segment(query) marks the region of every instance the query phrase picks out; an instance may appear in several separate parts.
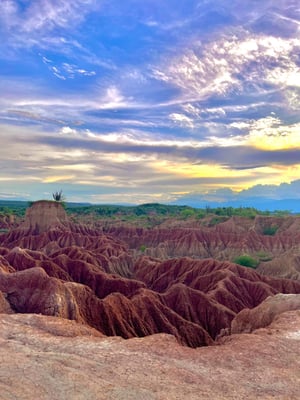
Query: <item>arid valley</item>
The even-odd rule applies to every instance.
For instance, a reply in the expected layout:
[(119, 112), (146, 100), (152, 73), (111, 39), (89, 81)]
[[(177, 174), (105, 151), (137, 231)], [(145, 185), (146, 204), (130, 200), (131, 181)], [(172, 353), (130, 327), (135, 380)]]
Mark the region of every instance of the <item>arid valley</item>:
[(0, 0), (0, 400), (300, 400), (300, 9), (298, 0), (201, 0)]
[[(0, 256), (1, 359), (0, 376), (0, 398), (4, 400), (19, 399), (160, 399), (299, 399), (300, 388), (300, 217), (289, 215), (219, 216), (208, 210), (200, 216), (181, 208), (175, 215), (152, 204), (140, 207), (141, 218), (125, 218), (120, 211), (113, 217), (65, 210), (58, 201), (38, 201), (29, 206), (24, 217), (1, 215)], [(250, 261), (255, 259), (255, 265), (239, 265)]]

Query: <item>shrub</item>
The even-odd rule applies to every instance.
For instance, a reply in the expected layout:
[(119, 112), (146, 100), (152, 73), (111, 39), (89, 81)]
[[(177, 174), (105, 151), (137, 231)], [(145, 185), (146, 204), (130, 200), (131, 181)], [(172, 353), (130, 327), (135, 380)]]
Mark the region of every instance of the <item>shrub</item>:
[(195, 216), (196, 212), (195, 209), (189, 208), (185, 208), (187, 209), (182, 210), (180, 214), (183, 218), (183, 219), (187, 219)]
[(52, 194), (54, 200), (58, 202), (62, 202), (64, 199), (64, 198), (62, 190), (61, 189), (58, 193), (58, 191)]
[(272, 226), (265, 227), (263, 230), (263, 234), (266, 235), (271, 235), (271, 236), (275, 235), (278, 229), (278, 226), (276, 225), (270, 225)]
[(146, 249), (146, 246), (145, 245), (141, 245), (140, 247), (140, 251), (144, 253)]
[(196, 214), (196, 218), (199, 219), (203, 219), (206, 215), (205, 211), (200, 209), (201, 210), (197, 210)]
[(209, 226), (212, 227), (219, 224), (220, 223), (227, 221), (229, 218), (230, 217), (222, 216), (214, 216), (216, 217), (212, 217), (209, 222)]
[(259, 263), (260, 262), (247, 254), (236, 257), (233, 261), (234, 263), (247, 267), (253, 268), (255, 269), (258, 265)]

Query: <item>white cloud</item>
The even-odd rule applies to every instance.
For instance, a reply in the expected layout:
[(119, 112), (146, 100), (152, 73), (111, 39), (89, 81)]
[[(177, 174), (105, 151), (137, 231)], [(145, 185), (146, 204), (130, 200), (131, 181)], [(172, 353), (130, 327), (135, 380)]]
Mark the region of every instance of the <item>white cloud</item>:
[(251, 125), (251, 123), (249, 122), (244, 121), (240, 121), (238, 122), (234, 122), (229, 125), (232, 127), (240, 130), (249, 129), (249, 128)]
[(45, 57), (42, 57), (42, 59), (43, 63), (47, 65), (49, 70), (57, 77), (60, 79), (64, 80), (69, 79), (73, 79), (79, 76), (86, 76), (91, 77), (96, 75), (96, 71), (89, 71), (85, 69), (81, 68), (74, 64), (70, 64), (65, 62), (59, 65), (52, 65), (53, 63), (54, 62), (50, 60)]
[(46, 64), (53, 63), (53, 61), (49, 59), (48, 58), (43, 56), (42, 59), (43, 63)]
[[(84, 55), (88, 58), (94, 57), (90, 52), (73, 37), (89, 13), (99, 10), (102, 6), (102, 2), (95, 0), (45, 0), (21, 1), (21, 6), (17, 0), (0, 0), (0, 26), (1, 30), (5, 36), (5, 40), (1, 44), (1, 53), (7, 57), (14, 59), (19, 52), (32, 48), (55, 51), (74, 58), (78, 58), (79, 54)], [(46, 57), (43, 62), (47, 63)]]
[(7, 29), (10, 29), (18, 24), (18, 17), (19, 10), (17, 2), (13, 0), (2, 0), (0, 4), (0, 20), (4, 25)]
[[(249, 136), (246, 138), (247, 142), (259, 148), (268, 150), (293, 149), (297, 148), (300, 149), (300, 123), (298, 123), (287, 125), (282, 122), (279, 118), (272, 116), (264, 118), (253, 121), (250, 127)], [(299, 161), (300, 163), (300, 156)]]
[(117, 86), (113, 85), (111, 85), (106, 88), (103, 96), (101, 102), (98, 103), (98, 107), (96, 108), (103, 109), (107, 109), (122, 108), (127, 106), (128, 105), (128, 101), (121, 92), (121, 91)]
[(72, 25), (75, 25), (82, 21), (87, 13), (91, 11), (91, 7), (95, 1), (93, 0), (74, 0), (71, 2), (67, 0), (38, 0), (34, 2), (31, 2), (22, 16), (24, 21), (20, 29), (26, 32), (39, 31), (43, 30), (48, 31), (58, 26), (68, 28)]
[(17, 0), (1, 0), (0, 5), (0, 20), (2, 27), (6, 32), (6, 42), (10, 47), (23, 49), (34, 46), (42, 48), (46, 46), (47, 48), (52, 47), (54, 43), (62, 45), (65, 39), (52, 34), (58, 27), (70, 31), (75, 29), (85, 18), (88, 13), (94, 10), (94, 8), (99, 6), (95, 0), (75, 0), (71, 2), (64, 0), (39, 0), (22, 2), (22, 7)]
[(296, 55), (300, 49), (300, 39), (293, 39), (277, 38), (270, 36), (243, 34), (239, 37), (235, 36), (231, 37), (225, 36), (204, 46), (196, 44), (182, 54), (166, 62), (159, 68), (153, 68), (153, 74), (155, 78), (180, 88), (182, 92), (182, 101), (189, 101), (202, 100), (214, 95), (225, 95), (231, 90), (241, 90), (250, 84), (256, 86), (265, 83), (292, 85), (299, 85), (299, 68), (296, 62)]
[(177, 113), (173, 113), (169, 115), (170, 120), (181, 126), (190, 128), (194, 128), (194, 120), (186, 115)]
[(76, 135), (77, 131), (76, 133), (76, 130), (71, 128), (67, 126), (66, 126), (62, 128), (59, 133), (63, 135)]
[(296, 123), (287, 125), (273, 113), (269, 116), (255, 120), (248, 120), (231, 123), (230, 126), (247, 133), (242, 136), (236, 136), (237, 142), (240, 145), (248, 145), (269, 151), (276, 150), (300, 148), (300, 123)]

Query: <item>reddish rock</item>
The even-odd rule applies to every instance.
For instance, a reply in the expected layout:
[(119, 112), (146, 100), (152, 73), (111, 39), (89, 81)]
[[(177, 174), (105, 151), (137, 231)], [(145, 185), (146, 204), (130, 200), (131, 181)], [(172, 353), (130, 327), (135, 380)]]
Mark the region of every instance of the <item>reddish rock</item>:
[(287, 251), (284, 255), (279, 256), (272, 260), (264, 262), (261, 262), (257, 270), (261, 274), (274, 277), (287, 279), (300, 280), (300, 256), (293, 251)]
[[(269, 296), (278, 293), (300, 293), (300, 282), (264, 277), (249, 269), (227, 262), (221, 262), (211, 259), (174, 258), (163, 261), (147, 257), (134, 259), (126, 244), (119, 239), (83, 225), (75, 225), (66, 220), (64, 212), (52, 202), (37, 202), (27, 215), (23, 226), (0, 237), (0, 287), (5, 301), (1, 303), (4, 310), (7, 305), (16, 312), (52, 315), (75, 320), (91, 326), (106, 335), (117, 335), (126, 338), (150, 335), (156, 333), (168, 333), (174, 335), (180, 343), (192, 347), (212, 344), (216, 337), (230, 326), (237, 313), (246, 308), (254, 308)], [(237, 245), (236, 233), (226, 234), (221, 231), (213, 236), (210, 231), (198, 231), (192, 228), (185, 237), (180, 230), (171, 233), (170, 245), (183, 249), (187, 243), (194, 252), (201, 248), (210, 253), (218, 246), (225, 250)], [(153, 244), (165, 237), (164, 229), (146, 233)], [(255, 231), (247, 240), (259, 243), (260, 237)], [(137, 229), (131, 238), (144, 237), (144, 229)], [(49, 219), (40, 213), (45, 209)]]
[(14, 312), (11, 307), (9, 302), (8, 302), (6, 298), (7, 297), (6, 293), (5, 296), (0, 290), (0, 314), (10, 314)]
[(121, 336), (124, 338), (141, 337), (161, 332), (169, 333), (175, 336), (180, 343), (192, 347), (207, 345), (214, 343), (211, 336), (200, 326), (182, 317), (161, 302), (158, 294), (145, 289), (138, 291), (133, 297), (129, 298), (119, 293), (112, 293), (101, 300), (94, 296), (93, 292), (85, 286), (72, 283), (68, 283), (67, 286), (77, 300), (78, 307), (85, 322), (94, 327), (104, 334), (111, 336)]
[(51, 228), (59, 226), (65, 222), (67, 222), (67, 216), (65, 211), (61, 203), (54, 201), (41, 200), (33, 203), (26, 211), (25, 221), (21, 227), (26, 230), (27, 229), (37, 234), (48, 231)]
[(35, 267), (20, 272), (12, 273), (6, 273), (0, 272), (0, 291), (6, 294), (6, 299), (15, 312), (24, 313), (33, 313), (57, 316), (70, 319), (81, 320), (80, 314), (76, 302), (71, 293), (60, 280), (54, 278), (50, 278), (42, 268)]
[[(267, 275), (275, 276), (295, 279), (299, 279), (299, 261), (296, 257), (300, 249), (300, 217), (277, 218), (257, 216), (254, 220), (238, 217), (233, 217), (224, 222), (211, 227), (203, 226), (199, 222), (197, 228), (192, 221), (188, 226), (187, 223), (170, 228), (162, 227), (149, 229), (124, 226), (110, 226), (105, 228), (105, 232), (127, 243), (130, 248), (138, 252), (141, 246), (145, 247), (144, 254), (155, 258), (164, 259), (177, 257), (212, 258), (222, 261), (231, 261), (242, 254), (248, 254), (260, 262), (258, 269)], [(271, 227), (278, 229), (274, 235), (263, 234)]]
[(173, 400), (185, 399), (194, 400), (226, 400), (230, 399), (249, 400), (265, 399), (298, 400), (300, 391), (300, 349), (299, 342), (300, 320), (300, 311), (292, 311), (279, 315), (271, 325), (252, 334), (241, 334), (222, 338), (218, 346), (212, 346), (195, 349), (180, 346), (172, 336), (162, 334), (125, 340), (118, 338), (100, 338), (93, 329), (59, 318), (28, 315), (0, 315), (0, 392), (2, 400), (30, 400), (34, 399), (51, 400), (79, 399), (90, 400), (118, 400), (122, 399)]
[(271, 324), (272, 321), (280, 314), (287, 311), (300, 310), (300, 294), (277, 294), (269, 297), (256, 307), (252, 309), (243, 309), (233, 320), (231, 324), (231, 334), (240, 333), (249, 333), (256, 329), (263, 328)]

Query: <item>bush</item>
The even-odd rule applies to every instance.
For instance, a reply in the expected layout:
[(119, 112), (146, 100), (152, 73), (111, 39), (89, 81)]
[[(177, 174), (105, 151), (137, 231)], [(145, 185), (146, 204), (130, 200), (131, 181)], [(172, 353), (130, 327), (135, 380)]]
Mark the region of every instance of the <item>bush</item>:
[(183, 219), (187, 219), (195, 216), (196, 214), (196, 210), (191, 208), (187, 208), (183, 210), (182, 210), (180, 214), (181, 215)]
[(52, 194), (54, 200), (58, 202), (60, 202), (64, 201), (64, 198), (62, 190), (58, 191), (57, 191)]
[(245, 254), (237, 257), (233, 260), (234, 263), (247, 267), (254, 268), (254, 269), (258, 266), (259, 262), (259, 261), (250, 256)]
[(272, 226), (265, 227), (263, 230), (263, 234), (266, 235), (271, 235), (271, 236), (275, 235), (278, 229), (278, 226), (274, 225), (270, 225)]
[(146, 246), (145, 245), (141, 245), (140, 247), (140, 251), (144, 253), (146, 249)]
[(198, 219), (202, 219), (205, 218), (206, 214), (205, 211), (200, 209), (201, 210), (197, 210), (196, 214), (196, 218)]
[(227, 221), (229, 218), (230, 217), (222, 216), (214, 216), (216, 217), (212, 217), (209, 222), (209, 227), (212, 227), (219, 224), (220, 223)]

